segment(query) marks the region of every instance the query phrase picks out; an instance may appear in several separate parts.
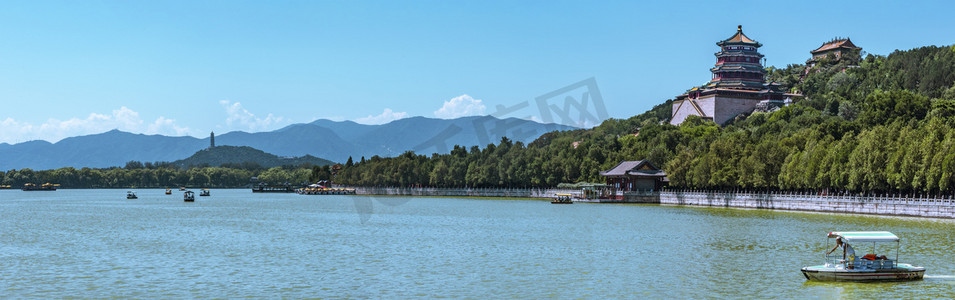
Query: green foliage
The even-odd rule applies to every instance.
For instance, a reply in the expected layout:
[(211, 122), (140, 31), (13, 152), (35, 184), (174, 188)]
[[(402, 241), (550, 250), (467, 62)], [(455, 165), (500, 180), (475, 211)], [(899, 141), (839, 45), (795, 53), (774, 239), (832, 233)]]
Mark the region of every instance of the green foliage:
[(215, 166), (227, 166), (245, 168), (267, 168), (286, 165), (299, 165), (308, 164), (320, 166), (334, 164), (334, 162), (308, 155), (302, 157), (286, 158), (280, 157), (251, 147), (243, 146), (216, 146), (218, 147), (200, 150), (188, 158), (171, 163), (181, 168)]
[[(87, 168), (77, 169), (69, 167), (52, 170), (34, 171), (29, 169), (11, 170), (3, 173), (0, 181), (4, 185), (19, 187), (27, 183), (41, 184), (46, 182), (59, 184), (64, 188), (173, 188), (181, 186), (222, 188), (229, 187), (241, 187), (249, 185), (251, 177), (261, 176), (260, 171), (217, 167), (194, 168), (183, 170), (172, 168), (117, 168), (95, 169)], [(286, 177), (274, 177), (276, 181), (300, 183), (307, 179), (293, 176), (289, 174), (282, 174)]]
[(868, 56), (863, 60), (858, 52), (820, 59), (811, 67), (800, 64), (768, 69), (768, 79), (779, 82), (787, 89), (802, 92), (806, 99), (772, 113), (754, 113), (723, 128), (697, 117), (690, 117), (678, 127), (666, 124), (670, 116), (671, 100), (659, 105), (647, 112), (625, 120), (611, 119), (592, 129), (546, 133), (526, 147), (508, 146), (506, 142), (468, 150), (457, 146), (447, 155), (435, 155), (429, 158), (408, 154), (393, 158), (382, 158), (347, 169), (337, 178), (339, 182), (363, 185), (426, 185), (444, 187), (552, 187), (562, 182), (602, 182), (598, 172), (610, 169), (621, 161), (646, 159), (665, 170), (673, 187), (717, 189), (822, 189), (859, 191), (952, 192), (955, 171), (955, 133), (951, 129), (955, 122), (955, 51), (948, 47), (925, 47), (906, 51), (897, 51), (887, 56)]
[[(12, 170), (0, 173), (0, 184), (18, 187), (28, 183), (38, 184), (47, 182), (60, 184), (63, 188), (172, 188), (182, 186), (223, 188), (228, 187), (241, 187), (249, 185), (251, 177), (258, 177), (258, 181), (273, 184), (290, 183), (297, 184), (305, 182), (331, 179), (330, 161), (308, 156), (290, 159), (282, 158), (248, 147), (219, 146), (214, 148), (201, 150), (189, 158), (175, 162), (148, 162), (130, 161), (122, 168), (115, 167), (102, 169), (83, 168), (79, 170), (72, 168), (62, 168), (53, 170), (35, 171), (30, 169)], [(262, 165), (275, 166), (266, 170)]]

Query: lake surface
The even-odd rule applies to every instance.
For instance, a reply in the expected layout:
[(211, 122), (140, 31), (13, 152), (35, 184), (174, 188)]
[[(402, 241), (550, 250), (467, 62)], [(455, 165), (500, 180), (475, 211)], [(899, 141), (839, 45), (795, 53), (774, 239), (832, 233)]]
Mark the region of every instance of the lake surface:
[[(291, 194), (255, 194), (244, 190), (212, 190), (212, 197), (198, 197), (195, 203), (183, 203), (181, 191), (165, 196), (162, 190), (138, 190), (138, 200), (125, 200), (125, 190), (60, 190), (53, 192), (0, 191), (0, 298), (122, 297), (137, 298), (253, 297), (262, 298), (389, 298), (428, 297), (507, 298), (864, 298), (955, 298), (955, 222), (948, 220), (649, 205), (592, 204), (552, 205), (545, 201), (422, 197), (306, 196)], [(822, 263), (826, 232), (838, 230), (889, 230), (903, 238), (901, 261), (928, 267), (925, 281), (890, 283), (831, 283), (807, 282), (798, 268)]]

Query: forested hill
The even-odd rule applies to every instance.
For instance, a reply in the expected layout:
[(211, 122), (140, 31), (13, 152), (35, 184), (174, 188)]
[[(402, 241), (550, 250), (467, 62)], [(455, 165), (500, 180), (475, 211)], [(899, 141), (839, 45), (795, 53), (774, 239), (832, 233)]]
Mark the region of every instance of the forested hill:
[(247, 146), (218, 146), (201, 150), (186, 159), (179, 160), (171, 163), (179, 168), (184, 169), (195, 167), (216, 167), (223, 166), (232, 167), (253, 166), (258, 169), (262, 167), (269, 168), (276, 167), (285, 165), (294, 166), (309, 164), (316, 166), (332, 165), (334, 162), (309, 155), (298, 157), (284, 158)]
[(774, 112), (740, 116), (724, 127), (693, 117), (678, 126), (667, 125), (672, 105), (667, 101), (640, 115), (623, 120), (611, 119), (592, 129), (548, 133), (528, 145), (507, 140), (486, 147), (456, 148), (449, 154), (427, 157), (409, 152), (394, 158), (373, 158), (346, 168), (335, 180), (342, 183), (368, 185), (491, 186), (522, 186), (551, 187), (563, 182), (602, 181), (597, 172), (609, 169), (621, 161), (646, 159), (666, 170), (673, 187), (716, 189), (823, 189), (857, 191), (948, 192), (955, 190), (955, 106), (955, 47), (930, 46), (906, 51), (896, 51), (886, 56), (869, 55), (864, 58), (854, 55), (826, 58), (807, 71), (805, 65), (795, 64), (782, 68), (769, 68), (769, 79), (780, 82), (788, 89), (806, 95), (803, 100)]

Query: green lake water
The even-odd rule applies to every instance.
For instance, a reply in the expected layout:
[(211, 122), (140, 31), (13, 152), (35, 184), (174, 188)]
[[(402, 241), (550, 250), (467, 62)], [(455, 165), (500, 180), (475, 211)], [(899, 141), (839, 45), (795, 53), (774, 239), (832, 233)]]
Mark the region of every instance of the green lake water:
[[(422, 197), (306, 196), (291, 194), (254, 194), (247, 190), (212, 190), (212, 197), (198, 197), (194, 203), (183, 203), (181, 191), (165, 196), (162, 190), (138, 190), (139, 200), (125, 200), (125, 190), (60, 190), (53, 192), (0, 191), (0, 298), (120, 298), (398, 298), (421, 297), (520, 298), (955, 298), (955, 221), (950, 220), (650, 205), (593, 204), (551, 205), (548, 201)], [(888, 230), (902, 237), (902, 261), (929, 268), (923, 281), (884, 283), (841, 283), (807, 282), (798, 268), (822, 263), (827, 231)]]

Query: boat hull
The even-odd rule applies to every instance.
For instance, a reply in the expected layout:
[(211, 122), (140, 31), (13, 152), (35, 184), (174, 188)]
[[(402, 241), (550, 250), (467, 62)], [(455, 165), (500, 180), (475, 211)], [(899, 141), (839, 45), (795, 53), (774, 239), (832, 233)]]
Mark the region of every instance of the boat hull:
[(827, 281), (896, 281), (919, 280), (923, 279), (925, 271), (925, 267), (901, 266), (897, 268), (875, 269), (849, 269), (821, 266), (801, 268), (801, 271), (808, 280)]

